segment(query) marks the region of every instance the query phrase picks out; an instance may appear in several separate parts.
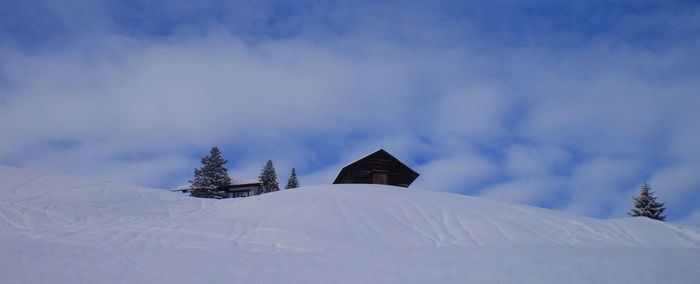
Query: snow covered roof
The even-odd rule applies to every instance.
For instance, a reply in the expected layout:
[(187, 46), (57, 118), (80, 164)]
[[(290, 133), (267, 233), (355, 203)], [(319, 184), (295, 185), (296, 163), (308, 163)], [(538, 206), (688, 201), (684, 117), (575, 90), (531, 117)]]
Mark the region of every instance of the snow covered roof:
[(176, 189), (171, 189), (171, 191), (184, 191), (182, 192), (190, 190), (190, 185), (188, 184), (184, 185), (182, 185), (175, 188)]
[(230, 183), (233, 185), (243, 185), (258, 184), (260, 183), (259, 180), (255, 179), (244, 179), (242, 180), (234, 180)]
[[(236, 187), (240, 186), (253, 185), (258, 185), (261, 183), (257, 180), (253, 179), (245, 179), (243, 180), (235, 180), (231, 182), (231, 185)], [(190, 184), (185, 184), (187, 185), (181, 185), (174, 189), (171, 189), (171, 191), (178, 191), (185, 192), (190, 190)]]

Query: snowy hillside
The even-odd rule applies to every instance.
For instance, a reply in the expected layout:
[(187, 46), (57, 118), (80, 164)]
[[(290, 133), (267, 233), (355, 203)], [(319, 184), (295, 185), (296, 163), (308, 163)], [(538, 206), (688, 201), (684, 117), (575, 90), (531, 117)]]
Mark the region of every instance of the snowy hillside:
[(700, 277), (700, 229), (639, 218), (599, 220), (543, 209), (451, 194), (374, 185), (332, 185), (302, 188), (247, 198), (216, 200), (191, 198), (184, 194), (0, 166), (0, 283), (248, 283), (252, 282), (297, 283), (428, 283), (695, 283)]

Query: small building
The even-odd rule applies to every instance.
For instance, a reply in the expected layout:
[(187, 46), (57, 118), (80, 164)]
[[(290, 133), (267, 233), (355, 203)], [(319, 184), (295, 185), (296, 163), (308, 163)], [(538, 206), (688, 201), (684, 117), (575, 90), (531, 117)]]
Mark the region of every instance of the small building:
[(381, 184), (398, 186), (403, 187), (407, 187), (420, 175), (381, 148), (380, 149), (342, 168), (335, 180), (332, 184), (346, 184), (351, 183), (374, 184)]
[(246, 197), (261, 194), (262, 190), (261, 189), (261, 183), (256, 181), (251, 181), (247, 182), (234, 183), (222, 188), (225, 193), (225, 198)]
[[(245, 181), (241, 182), (235, 182), (227, 186), (219, 187), (218, 193), (214, 196), (205, 196), (212, 198), (225, 198), (246, 197), (251, 196), (258, 195), (262, 193), (261, 187), (261, 183), (257, 181)], [(176, 192), (192, 193), (190, 185), (184, 185), (170, 191)]]
[(178, 187), (174, 189), (171, 189), (171, 191), (176, 192), (188, 193), (190, 190), (190, 186), (189, 184), (187, 185), (183, 185)]

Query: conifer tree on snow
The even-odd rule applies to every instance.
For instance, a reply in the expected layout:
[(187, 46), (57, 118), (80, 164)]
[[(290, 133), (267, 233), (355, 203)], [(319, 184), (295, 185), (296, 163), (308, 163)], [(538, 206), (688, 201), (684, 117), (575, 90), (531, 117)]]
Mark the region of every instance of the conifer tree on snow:
[(272, 161), (268, 160), (261, 171), (259, 178), (260, 184), (261, 182), (262, 193), (266, 193), (275, 191), (279, 191), (279, 186), (277, 180), (277, 176)]
[(661, 213), (666, 209), (663, 202), (657, 202), (657, 197), (655, 196), (653, 191), (650, 191), (650, 187), (646, 182), (640, 189), (638, 196), (635, 197), (633, 201), (633, 208), (627, 213), (631, 216), (643, 216), (654, 219), (663, 221), (666, 216)]
[(285, 189), (290, 189), (299, 187), (299, 183), (297, 177), (295, 168), (292, 168), (291, 174), (285, 187)]
[(194, 170), (195, 179), (190, 180), (191, 195), (197, 197), (224, 198), (222, 187), (231, 184), (231, 178), (227, 175), (227, 170), (224, 166), (228, 161), (224, 159), (221, 156), (220, 150), (216, 147), (212, 147), (208, 156), (204, 156), (201, 161), (203, 167)]

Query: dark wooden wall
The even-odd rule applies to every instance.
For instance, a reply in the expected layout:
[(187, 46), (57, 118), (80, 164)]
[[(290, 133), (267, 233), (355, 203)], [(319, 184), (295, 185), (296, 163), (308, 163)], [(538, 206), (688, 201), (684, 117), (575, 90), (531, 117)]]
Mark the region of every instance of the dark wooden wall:
[[(369, 184), (373, 183), (373, 174), (376, 173), (382, 173), (388, 176), (387, 184), (398, 186), (407, 187), (417, 178), (418, 174), (384, 151), (380, 150), (343, 168), (334, 182), (335, 184), (344, 183), (364, 183)], [(374, 181), (383, 179), (380, 177), (375, 177)]]

